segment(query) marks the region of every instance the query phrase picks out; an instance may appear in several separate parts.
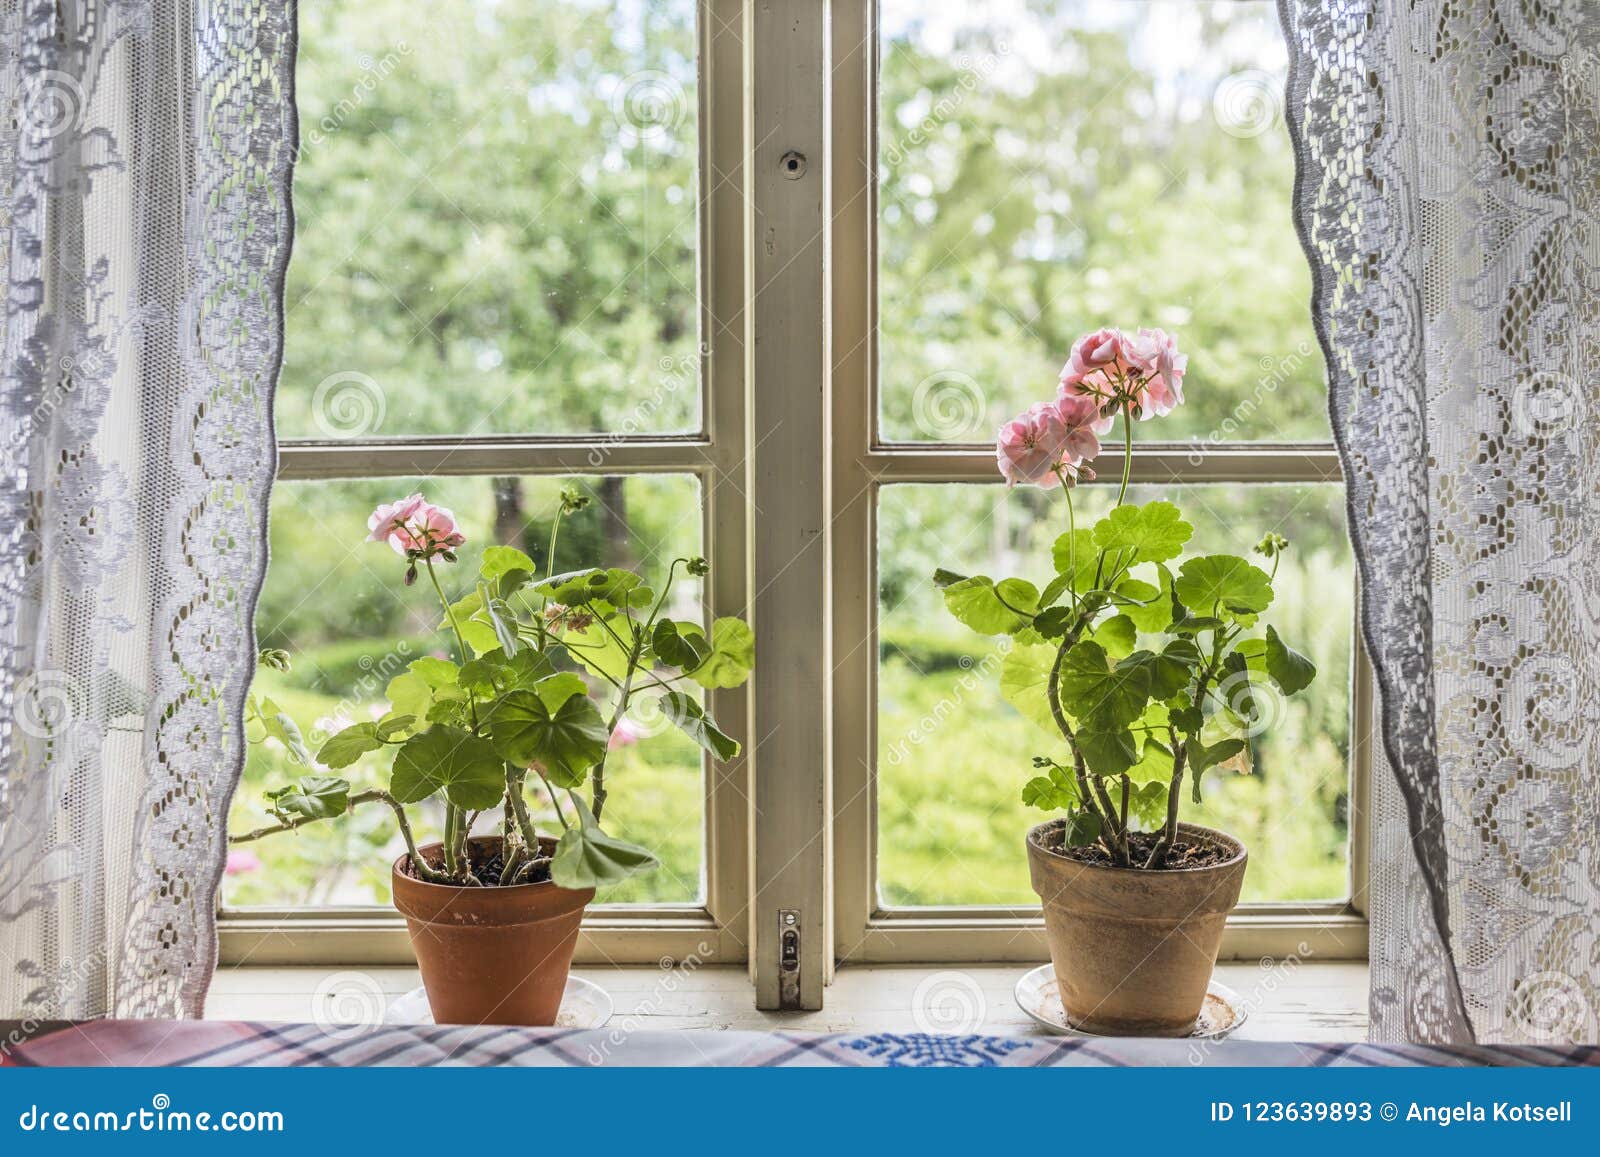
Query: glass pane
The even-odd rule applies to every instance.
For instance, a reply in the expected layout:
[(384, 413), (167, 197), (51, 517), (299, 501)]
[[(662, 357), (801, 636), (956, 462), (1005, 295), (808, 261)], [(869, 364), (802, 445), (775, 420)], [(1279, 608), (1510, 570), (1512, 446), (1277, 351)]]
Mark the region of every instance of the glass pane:
[[(574, 479), (505, 477), (278, 483), (273, 496), (270, 569), (257, 614), (259, 644), (289, 650), (291, 671), (259, 670), (254, 692), (272, 699), (296, 721), (314, 752), (330, 732), (380, 713), (387, 682), (418, 657), (449, 653), (447, 637), (434, 629), (442, 613), (424, 581), (409, 589), (401, 584), (403, 561), (383, 545), (364, 541), (367, 517), (376, 504), (419, 490), (453, 511), (468, 538), (456, 567), (444, 567), (440, 581), (452, 599), (469, 591), (485, 544), (500, 541), (543, 559), (560, 488)], [(657, 715), (638, 718), (608, 760), (607, 830), (655, 850), (664, 867), (601, 893), (600, 902), (696, 902), (701, 897), (704, 779), (698, 748)], [(224, 902), (232, 906), (387, 904), (390, 863), (404, 849), (390, 815), (381, 808), (364, 807), (342, 820), (317, 824), (236, 847), (224, 884)], [(649, 583), (659, 585), (672, 559), (701, 553), (699, 486), (691, 476), (637, 476), (576, 479), (596, 501), (561, 524), (555, 563), (562, 570), (600, 562), (637, 568)], [(261, 792), (305, 773), (273, 742), (251, 744), (244, 775), (229, 817), (234, 834), (266, 824)], [(387, 786), (389, 759), (372, 754), (344, 772), (356, 789)], [(670, 610), (674, 617), (700, 620), (701, 582), (683, 578), (680, 567)], [(442, 805), (431, 803), (412, 810), (420, 842), (439, 838)], [(541, 832), (560, 831), (548, 802), (531, 799)], [(497, 832), (496, 817), (485, 815), (478, 833)]]
[(1309, 316), (1310, 279), (1291, 220), (1292, 157), (1280, 96), (1286, 57), (1275, 6), (1267, 0), (1039, 0), (1025, 4), (931, 5), (915, 0), (882, 0), (879, 283), (882, 430), (888, 440), (988, 441), (999, 423), (1050, 393), (1075, 337), (1103, 326), (1160, 326), (1176, 332), (1189, 359), (1188, 403), (1151, 435), (1176, 441), (1314, 439), (1328, 437), (1323, 367)]
[(286, 351), (276, 409), (281, 435), (338, 438), (431, 434), (683, 433), (699, 427), (698, 375), (695, 0), (556, 0), (513, 4), (476, 0), (440, 5), (404, 0), (326, 0), (302, 7), (297, 82), (301, 145), (295, 178), (296, 239), (288, 277)]
[[(1049, 816), (1020, 802), (1021, 786), (1036, 774), (1030, 759), (1046, 749), (1045, 737), (1000, 695), (998, 640), (978, 636), (951, 618), (929, 578), (937, 566), (973, 574), (1049, 577), (1051, 544), (1065, 528), (1059, 496), (987, 485), (894, 485), (882, 489), (879, 508), (880, 642), (878, 725), (878, 881), (883, 902), (890, 905), (1035, 903), (1022, 846), (1025, 830)], [(1348, 895), (1349, 696), (1354, 582), (1340, 486), (1135, 486), (1130, 502), (1169, 497), (1196, 528), (1192, 542), (1214, 551), (1244, 549), (1274, 529), (1293, 541), (1278, 571), (1269, 622), (1319, 665), (1317, 678), (1254, 744), (1252, 775), (1214, 771), (1205, 778), (1201, 808), (1185, 798), (1182, 818), (1223, 829), (1245, 841), (1251, 855), (1242, 897), (1245, 901), (1339, 899)], [(1098, 518), (1111, 503), (1107, 487), (1078, 490), (1079, 520)]]

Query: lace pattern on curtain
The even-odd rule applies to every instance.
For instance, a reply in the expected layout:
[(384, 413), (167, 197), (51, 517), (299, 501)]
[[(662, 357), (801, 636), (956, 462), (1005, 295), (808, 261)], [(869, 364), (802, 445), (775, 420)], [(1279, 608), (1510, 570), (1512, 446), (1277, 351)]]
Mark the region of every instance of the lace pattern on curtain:
[(0, 373), (0, 1006), (0, 1015), (50, 1017), (199, 1015), (215, 959), (214, 900), (224, 861), (226, 812), (243, 760), (242, 705), (254, 667), (252, 616), (265, 564), (265, 512), (276, 458), (270, 406), (281, 354), (281, 289), (292, 229), (288, 182), (295, 144), (292, 92), (294, 5), (287, 0), (0, 0), (0, 256), (5, 268), (4, 365)]
[(1595, 201), (1600, 182), (1600, 6), (1569, 0), (1534, 5), (1506, 0), (1279, 0), (1292, 60), (1287, 106), (1299, 167), (1296, 214), (1316, 281), (1314, 309), (1330, 367), (1330, 410), (1346, 473), (1351, 531), (1363, 581), (1362, 625), (1382, 690), (1384, 747), (1392, 773), (1378, 775), (1371, 891), (1374, 1035), (1381, 1039), (1594, 1041), (1600, 990), (1600, 794), (1597, 580), (1600, 544), (1585, 494), (1596, 474), (1592, 380), (1600, 347), (1600, 240)]

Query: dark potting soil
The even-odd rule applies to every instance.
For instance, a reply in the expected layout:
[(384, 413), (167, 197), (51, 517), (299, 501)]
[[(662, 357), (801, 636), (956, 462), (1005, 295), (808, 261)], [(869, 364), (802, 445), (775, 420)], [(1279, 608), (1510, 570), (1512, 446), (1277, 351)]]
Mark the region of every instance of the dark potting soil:
[[(1159, 870), (1178, 870), (1208, 867), (1221, 864), (1233, 857), (1229, 849), (1212, 843), (1192, 841), (1180, 837), (1167, 852), (1165, 862)], [(1047, 850), (1078, 862), (1099, 866), (1116, 866), (1113, 858), (1101, 843), (1077, 847), (1064, 847), (1061, 830), (1046, 833), (1044, 846)], [(1129, 835), (1130, 856), (1135, 867), (1142, 868), (1158, 840), (1159, 833), (1134, 832)]]
[[(499, 886), (504, 863), (503, 854), (497, 849), (485, 854), (485, 849), (474, 846), (470, 850), (473, 873), (484, 886)], [(523, 883), (540, 883), (550, 879), (550, 856), (540, 856), (535, 861), (532, 869)], [(408, 861), (406, 870), (408, 875), (420, 879)], [(439, 863), (434, 867), (443, 867)]]

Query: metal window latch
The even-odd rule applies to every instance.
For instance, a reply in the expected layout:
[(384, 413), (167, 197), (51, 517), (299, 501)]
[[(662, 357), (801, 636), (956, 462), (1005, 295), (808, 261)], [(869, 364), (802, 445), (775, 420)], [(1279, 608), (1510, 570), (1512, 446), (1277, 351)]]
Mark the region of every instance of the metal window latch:
[(779, 974), (779, 1010), (801, 1010), (800, 959), (800, 944), (801, 926), (798, 910), (780, 910), (778, 914)]

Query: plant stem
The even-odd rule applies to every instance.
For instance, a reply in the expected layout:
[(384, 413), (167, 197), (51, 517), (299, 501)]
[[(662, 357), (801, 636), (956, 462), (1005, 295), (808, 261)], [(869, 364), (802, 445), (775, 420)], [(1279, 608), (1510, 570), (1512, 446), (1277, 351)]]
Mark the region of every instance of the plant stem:
[[(374, 789), (355, 793), (349, 797), (347, 810), (372, 802), (382, 802), (391, 808), (394, 814), (411, 862), (422, 878), (431, 882), (448, 882), (448, 878), (431, 867), (419, 853), (405, 810), (388, 792)], [(243, 844), (271, 835), (296, 829), (309, 823), (319, 822), (310, 818), (299, 818), (264, 827), (228, 839), (230, 844)]]
[[(627, 708), (642, 649), (642, 641), (637, 632), (630, 649), (628, 666), (619, 693), (619, 698), (607, 729), (608, 737), (615, 731)], [(591, 810), (597, 824), (600, 820), (607, 794), (604, 784), (606, 757), (604, 753), (594, 767), (592, 774)]]
[[(467, 646), (452, 605), (444, 594), (434, 567), (432, 556), (428, 556), (424, 561), (429, 578), (444, 609), (446, 617), (457, 640), (461, 663), (465, 664), (469, 658)], [(474, 733), (478, 730), (478, 720), (475, 694), (469, 689), (468, 698)]]
[[(1059, 691), (1061, 669), (1066, 653), (1076, 641), (1083, 625), (1081, 621), (1062, 639), (1047, 682), (1047, 696), (1053, 719), (1073, 752), (1075, 775), (1081, 803), (1098, 817), (1108, 851), (1117, 863), (1125, 865), (1127, 861), (1125, 838), (1117, 834), (1116, 814), (1097, 779), (1088, 774), (1084, 758), (1073, 731), (1060, 704)], [(1104, 833), (1112, 833), (1108, 839)]]
[(543, 783), (557, 818), (564, 830), (570, 829), (570, 825), (565, 816), (555, 789), (542, 774), (540, 778)]
[(456, 832), (458, 821), (458, 812), (454, 805), (445, 801), (445, 821), (442, 848), (446, 873), (453, 879), (459, 876), (459, 864), (456, 851)]
[(1170, 780), (1166, 819), (1161, 835), (1143, 866), (1148, 870), (1162, 867), (1176, 837), (1180, 796), (1186, 757), (1186, 744), (1180, 743), (1175, 747), (1173, 776)]
[(556, 573), (554, 565), (556, 547), (564, 509), (564, 501), (558, 506), (552, 522), (552, 530), (550, 543), (546, 558), (547, 579), (553, 577)]
[(1127, 774), (1122, 774), (1121, 780), (1120, 823), (1124, 834), (1128, 829), (1128, 818), (1131, 782)]
[(1128, 488), (1131, 474), (1132, 445), (1133, 441), (1131, 412), (1128, 408), (1124, 408), (1122, 415), (1125, 433), (1124, 442), (1124, 458), (1121, 482), (1116, 505), (1122, 505)]

